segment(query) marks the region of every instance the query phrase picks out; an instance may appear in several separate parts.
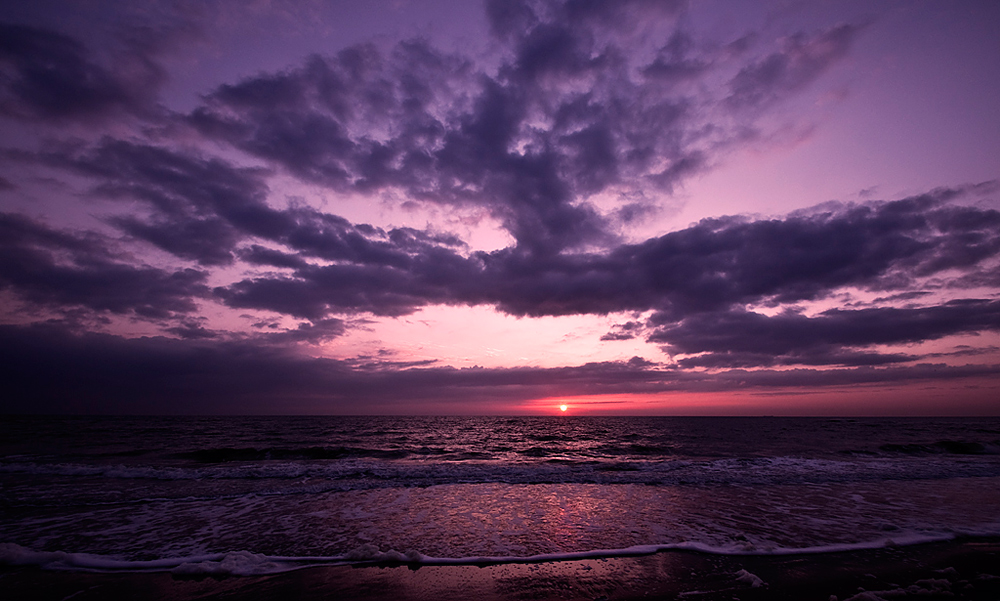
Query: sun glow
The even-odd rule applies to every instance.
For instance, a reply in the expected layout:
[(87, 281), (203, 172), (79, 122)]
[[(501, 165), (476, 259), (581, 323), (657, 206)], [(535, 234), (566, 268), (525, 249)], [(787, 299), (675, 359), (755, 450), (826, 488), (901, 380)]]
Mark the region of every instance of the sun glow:
[(568, 407), (566, 404), (563, 404), (559, 406), (560, 411), (564, 412), (567, 411)]

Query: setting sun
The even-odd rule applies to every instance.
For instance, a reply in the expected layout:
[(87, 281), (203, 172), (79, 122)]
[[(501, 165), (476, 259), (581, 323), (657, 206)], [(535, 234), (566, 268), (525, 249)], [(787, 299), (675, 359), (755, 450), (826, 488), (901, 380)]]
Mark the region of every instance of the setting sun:
[(567, 411), (568, 407), (566, 404), (563, 404), (559, 406), (559, 409), (564, 412)]

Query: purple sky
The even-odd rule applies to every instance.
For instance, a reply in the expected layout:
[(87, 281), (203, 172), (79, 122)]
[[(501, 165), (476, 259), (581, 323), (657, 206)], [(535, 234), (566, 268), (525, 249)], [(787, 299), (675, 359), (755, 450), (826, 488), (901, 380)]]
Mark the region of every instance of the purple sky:
[(992, 0), (955, 2), (590, 0), (401, 0), (157, 2), (40, 0), (0, 6), (0, 378), (6, 383), (0, 412), (149, 413), (557, 413), (562, 402), (575, 414), (1000, 414), (1000, 4)]

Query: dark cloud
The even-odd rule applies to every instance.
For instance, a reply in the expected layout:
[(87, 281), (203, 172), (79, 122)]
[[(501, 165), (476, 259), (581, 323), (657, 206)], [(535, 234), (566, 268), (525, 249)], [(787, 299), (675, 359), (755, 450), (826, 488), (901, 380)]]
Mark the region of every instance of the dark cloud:
[(265, 202), (269, 190), (261, 170), (237, 168), (224, 161), (173, 149), (106, 138), (94, 146), (49, 150), (32, 158), (45, 164), (66, 168), (97, 181), (91, 193), (102, 198), (143, 201), (153, 217), (145, 218), (130, 216), (111, 217), (107, 221), (128, 234), (151, 243), (175, 256), (209, 266), (230, 264), (236, 254), (250, 262), (278, 266), (308, 267), (304, 258), (251, 243), (246, 249), (241, 246), (245, 241), (262, 240), (284, 245), (303, 256), (327, 260), (405, 268), (412, 262), (411, 255), (437, 248), (459, 248), (465, 244), (451, 234), (433, 234), (409, 228), (397, 228), (387, 231), (364, 224), (355, 225), (340, 217), (300, 205), (277, 211)]
[(328, 318), (300, 324), (296, 328), (282, 332), (263, 335), (260, 340), (267, 344), (272, 344), (287, 342), (307, 342), (313, 344), (328, 341), (343, 335), (347, 330), (347, 325), (342, 319)]
[[(261, 411), (280, 398), (315, 399), (298, 407), (310, 411), (354, 411), (424, 400), (675, 391), (707, 391), (989, 377), (986, 368), (916, 364), (930, 357), (899, 351), (898, 346), (1000, 330), (1000, 304), (981, 289), (999, 287), (1000, 211), (959, 204), (962, 195), (995, 196), (996, 183), (927, 193), (892, 202), (827, 205), (773, 219), (717, 217), (637, 243), (623, 243), (618, 230), (663, 206), (663, 197), (774, 121), (764, 111), (817, 81), (847, 56), (865, 26), (852, 23), (786, 37), (770, 49), (754, 32), (732, 42), (695, 40), (686, 29), (683, 2), (662, 0), (490, 0), (485, 4), (498, 62), (485, 66), (416, 38), (391, 45), (363, 44), (210, 89), (181, 115), (156, 105), (167, 75), (159, 59), (198, 35), (196, 7), (156, 6), (150, 15), (170, 16), (161, 27), (119, 22), (99, 54), (64, 33), (18, 25), (0, 25), (0, 115), (51, 137), (3, 154), (35, 168), (70, 173), (72, 191), (83, 177), (114, 235), (58, 229), (15, 213), (0, 213), (0, 290), (44, 325), (0, 327), (0, 372), (24, 399), (36, 391), (47, 407), (195, 411)], [(430, 305), (489, 306), (512, 316), (631, 314), (600, 338), (605, 341), (644, 339), (674, 355), (667, 367), (639, 359), (566, 368), (457, 369), (381, 354), (340, 361), (304, 358), (297, 351), (344, 336), (363, 315), (403, 316)], [(279, 202), (272, 187), (278, 173), (323, 189), (333, 213), (340, 195), (464, 210), (496, 220), (515, 241), (509, 248), (476, 252), (450, 232), (357, 223), (298, 201)], [(228, 331), (196, 313), (201, 302), (272, 313), (247, 333)], [(85, 332), (113, 325), (109, 315), (151, 323), (170, 338), (123, 338)], [(63, 126), (113, 121), (113, 133), (82, 139), (67, 139)], [(875, 298), (808, 315), (797, 304), (841, 300), (858, 289)], [(0, 191), (22, 190), (31, 176), (18, 176), (18, 186), (0, 177)], [(156, 247), (155, 267), (135, 257)]]
[[(980, 262), (1000, 253), (1000, 231), (996, 226), (1000, 212), (943, 204), (960, 191), (942, 190), (933, 193), (881, 204), (851, 206), (811, 215), (794, 215), (781, 220), (750, 221), (739, 218), (708, 219), (684, 230), (616, 251), (612, 256), (636, 266), (650, 282), (649, 291), (661, 297), (647, 305), (664, 307), (666, 322), (690, 312), (712, 311), (734, 305), (762, 302), (777, 304), (821, 298), (840, 287), (853, 286), (871, 290), (895, 290), (912, 286), (918, 277), (931, 275), (959, 265), (970, 266), (966, 261)], [(979, 216), (973, 219), (959, 218), (971, 211)], [(975, 244), (971, 250), (959, 240), (970, 240)]]
[(569, 20), (576, 22), (586, 22), (594, 25), (619, 27), (623, 25), (634, 25), (639, 19), (651, 19), (660, 18), (677, 14), (687, 4), (685, 0), (568, 0), (566, 2), (556, 4)]
[(104, 67), (95, 62), (84, 45), (72, 37), (49, 30), (0, 22), (0, 114), (23, 119), (63, 122), (72, 121), (85, 122), (120, 116), (122, 112), (151, 116), (155, 101), (155, 94), (167, 76), (154, 57), (163, 46), (164, 35), (133, 35), (115, 68)]
[(265, 200), (268, 189), (261, 170), (236, 168), (221, 159), (203, 157), (193, 152), (178, 151), (165, 147), (105, 137), (93, 145), (67, 145), (62, 148), (51, 148), (38, 155), (38, 160), (53, 166), (69, 169), (98, 181), (93, 193), (104, 198), (141, 199), (163, 217), (181, 220), (191, 218), (220, 217), (249, 233), (265, 236), (279, 231), (285, 226), (279, 214), (268, 207)]
[(529, 30), (538, 22), (538, 17), (530, 3), (523, 0), (486, 0), (485, 4), (487, 15), (493, 35), (501, 39), (506, 40), (513, 36)]
[(169, 221), (164, 219), (157, 222), (145, 222), (133, 217), (118, 217), (108, 220), (125, 232), (135, 237), (146, 241), (178, 257), (195, 261), (205, 266), (229, 264), (233, 257), (230, 251), (238, 240), (236, 233), (225, 221), (215, 218), (202, 219), (194, 218)]
[[(878, 384), (885, 385), (920, 382), (945, 382), (966, 379), (973, 383), (977, 379), (992, 382), (996, 380), (997, 366), (972, 364), (957, 366), (941, 364), (920, 363), (916, 365), (886, 367), (866, 366), (836, 369), (813, 369), (809, 368), (748, 370), (733, 369), (708, 376), (693, 377), (688, 389), (705, 391), (742, 390), (756, 389), (763, 391), (769, 388), (786, 389), (868, 385)], [(993, 391), (989, 389), (982, 391), (982, 399), (990, 399)]]
[(112, 217), (109, 222), (130, 235), (148, 242), (183, 259), (193, 260), (203, 265), (223, 265), (231, 262), (236, 245), (243, 235), (277, 236), (290, 227), (287, 218), (268, 207), (265, 200), (268, 189), (259, 170), (236, 169), (220, 159), (208, 158), (151, 145), (106, 138), (91, 146), (69, 146), (47, 150), (34, 159), (50, 165), (68, 169), (97, 181), (91, 193), (102, 198), (143, 201), (154, 216), (148, 219), (131, 215)]
[[(466, 57), (444, 53), (419, 40), (402, 42), (385, 52), (370, 44), (349, 48), (329, 57), (311, 56), (300, 68), (256, 76), (215, 89), (185, 120), (203, 135), (278, 165), (296, 177), (340, 191), (374, 192), (399, 189), (409, 201), (475, 205), (486, 208), (513, 236), (522, 252), (543, 255), (615, 242), (609, 220), (587, 202), (589, 197), (617, 186), (668, 190), (714, 162), (718, 154), (744, 136), (748, 122), (729, 129), (706, 120), (716, 99), (698, 85), (683, 93), (673, 91), (669, 84), (711, 76), (717, 58), (695, 49), (689, 37), (678, 27), (649, 64), (635, 65), (628, 49), (632, 25), (678, 14), (682, 2), (488, 2), (487, 11), (494, 32), (510, 51), (495, 73), (478, 72)], [(771, 95), (801, 87), (843, 56), (858, 28), (847, 25), (812, 37), (792, 36), (781, 52), (736, 76), (732, 98)]]
[(520, 37), (533, 30), (537, 25), (549, 22), (558, 22), (573, 26), (578, 29), (597, 28), (607, 28), (621, 30), (629, 30), (641, 22), (675, 16), (683, 10), (688, 2), (683, 0), (489, 0), (485, 3), (487, 16), (494, 36), (505, 40), (515, 36)]
[(633, 339), (637, 337), (637, 335), (643, 331), (643, 325), (637, 321), (630, 321), (620, 324), (615, 324), (612, 330), (601, 337), (601, 341), (617, 341)]
[(755, 391), (767, 394), (808, 387), (982, 379), (995, 381), (998, 366), (950, 366), (929, 364), (886, 368), (864, 367), (846, 369), (734, 370), (710, 373), (658, 368), (644, 360), (595, 363), (563, 368), (502, 368), (496, 369), (413, 366), (380, 360), (366, 362), (308, 358), (254, 341), (221, 341), (203, 339), (123, 338), (98, 334), (72, 334), (61, 326), (40, 324), (32, 326), (0, 326), (0, 376), (5, 383), (5, 394), (0, 399), (0, 411), (48, 413), (273, 413), (276, 406), (291, 413), (356, 413), (405, 412), (413, 402), (432, 402), (443, 411), (476, 412), (496, 400), (517, 401), (547, 397), (604, 394), (683, 392)]
[(211, 330), (207, 329), (196, 320), (184, 320), (180, 325), (172, 327), (164, 328), (166, 332), (173, 334), (179, 338), (189, 340), (210, 339), (219, 337), (219, 333)]
[(822, 366), (844, 366), (848, 367), (867, 366), (880, 366), (904, 363), (912, 363), (924, 357), (901, 353), (883, 353), (847, 350), (828, 346), (816, 345), (800, 352), (776, 356), (764, 353), (742, 352), (737, 351), (715, 352), (679, 359), (676, 364), (682, 368), (697, 368), (720, 369), (773, 367), (789, 365)]
[(661, 56), (643, 68), (642, 72), (646, 77), (667, 83), (672, 84), (694, 79), (706, 71), (708, 67), (704, 62), (695, 60), (674, 60)]
[(729, 84), (731, 93), (727, 100), (732, 107), (740, 109), (758, 108), (785, 97), (787, 93), (796, 91), (813, 82), (836, 62), (846, 55), (863, 26), (848, 24), (842, 24), (813, 35), (796, 34), (783, 40), (783, 48), (754, 63), (741, 69)]
[[(683, 10), (684, 2), (572, 0), (565, 2), (486, 3), (491, 27), (510, 52), (495, 74), (479, 72), (467, 57), (439, 51), (423, 40), (405, 40), (385, 51), (371, 44), (349, 47), (330, 57), (312, 56), (299, 68), (251, 77), (216, 88), (183, 121), (207, 137), (249, 153), (297, 177), (339, 191), (374, 192), (400, 189), (409, 201), (477, 205), (485, 208), (514, 236), (520, 251), (542, 256), (615, 242), (609, 220), (587, 202), (588, 197), (619, 185), (668, 189), (712, 163), (715, 153), (742, 135), (743, 126), (728, 132), (688, 110), (693, 102), (707, 107), (714, 99), (667, 92), (662, 83), (707, 76), (715, 60), (699, 52), (679, 25), (649, 65), (633, 65), (628, 49), (633, 28), (646, 22), (668, 23)], [(125, 232), (178, 256), (208, 266), (232, 262), (239, 232), (274, 241), (309, 234), (295, 229), (330, 229), (319, 215), (310, 216), (305, 224), (288, 222), (300, 217), (267, 209), (264, 174), (233, 168), (216, 159), (194, 156), (156, 145), (108, 139), (64, 158), (64, 163), (103, 181), (97, 188), (102, 195), (142, 198), (162, 213), (149, 220), (130, 215), (111, 221)], [(8, 88), (38, 118), (133, 109), (139, 102), (137, 94), (154, 94), (165, 76), (155, 57), (198, 35), (194, 20), (167, 10), (165, 27), (131, 24), (116, 35), (117, 44), (136, 57), (134, 65), (119, 63), (115, 75), (91, 62), (82, 44), (61, 34), (11, 25), (4, 52), (15, 73)], [(747, 68), (734, 80), (733, 98), (766, 94), (760, 90), (799, 88), (842, 56), (858, 28), (845, 25), (814, 36), (791, 36), (780, 53)], [(181, 232), (200, 235), (199, 241), (182, 240)], [(633, 80), (633, 66), (646, 76)]]
[[(518, 239), (517, 246), (488, 253), (465, 254), (464, 244), (454, 236), (403, 228), (383, 230), (303, 206), (277, 210), (267, 204), (266, 172), (237, 168), (221, 160), (157, 146), (107, 139), (94, 145), (47, 151), (36, 159), (93, 178), (95, 195), (144, 201), (150, 217), (111, 217), (108, 222), (181, 258), (209, 266), (229, 264), (237, 256), (249, 263), (293, 270), (290, 274), (263, 274), (214, 289), (216, 298), (232, 307), (262, 309), (311, 320), (359, 312), (398, 316), (431, 304), (493, 305), (508, 314), (536, 316), (655, 310), (651, 325), (668, 327), (700, 312), (717, 313), (755, 303), (776, 305), (821, 299), (846, 286), (896, 294), (912, 293), (921, 279), (958, 269), (972, 285), (988, 273), (988, 262), (1000, 254), (1000, 212), (950, 203), (968, 190), (948, 188), (894, 202), (830, 206), (777, 219), (716, 218), (637, 244), (613, 245), (605, 251), (569, 252), (570, 240), (599, 239), (602, 220), (586, 205), (572, 205), (559, 170), (540, 157), (496, 156), (497, 168), (480, 173), (470, 165), (468, 178), (505, 181), (510, 203), (495, 209)], [(477, 99), (479, 117), (447, 136), (443, 149), (463, 147), (451, 165), (471, 157), (480, 162), (500, 143), (477, 146), (495, 137), (506, 138), (504, 119), (485, 116), (505, 113), (505, 92), (497, 86), (495, 94)], [(578, 153), (598, 155), (606, 149), (606, 134), (586, 129), (578, 131)], [(963, 286), (962, 277), (949, 277), (950, 286)]]
[(206, 98), (206, 104), (193, 112), (188, 120), (204, 134), (224, 140), (252, 154), (275, 162), (299, 177), (337, 189), (355, 188), (369, 190), (390, 186), (404, 186), (419, 189), (433, 186), (432, 156), (446, 130), (438, 114), (452, 108), (454, 84), (465, 85), (470, 67), (465, 58), (440, 53), (423, 42), (413, 41), (398, 44), (388, 57), (370, 44), (345, 49), (332, 58), (313, 56), (298, 70), (272, 75), (262, 75), (220, 88)]
[(196, 299), (208, 295), (207, 274), (193, 269), (165, 270), (127, 262), (111, 254), (109, 241), (94, 234), (78, 234), (56, 230), (25, 217), (13, 214), (0, 214), (0, 288), (14, 292), (17, 297), (37, 307), (67, 308), (84, 307), (99, 312), (129, 314), (158, 319), (197, 310)]
[(600, 68), (607, 57), (603, 56), (592, 56), (589, 40), (582, 38), (579, 30), (568, 25), (544, 23), (532, 28), (519, 42), (514, 63), (507, 71), (509, 76), (529, 82), (534, 82), (547, 76), (579, 76), (591, 70)]
[(973, 269), (1000, 255), (1000, 212), (948, 204), (958, 191), (942, 191), (882, 204), (841, 206), (836, 210), (792, 216), (782, 220), (711, 219), (639, 244), (618, 246), (607, 253), (560, 254), (544, 257), (513, 248), (464, 256), (441, 244), (412, 240), (407, 249), (391, 237), (377, 252), (338, 255), (354, 263), (298, 268), (292, 276), (262, 276), (216, 290), (220, 297), (233, 307), (266, 309), (312, 319), (339, 312), (369, 311), (377, 314), (398, 315), (428, 304), (490, 304), (511, 315), (542, 316), (656, 310), (650, 324), (667, 327), (702, 313), (715, 315), (756, 303), (776, 305), (823, 298), (846, 286), (876, 291), (905, 289), (925, 278), (954, 268)]
[[(287, 358), (258, 345), (252, 347), (194, 339), (137, 338), (131, 339), (92, 333), (77, 335), (67, 333), (61, 328), (41, 324), (30, 327), (0, 326), (0, 335), (3, 339), (3, 376), (10, 384), (3, 409), (7, 411), (25, 407), (25, 401), (32, 399), (28, 407), (37, 412), (190, 413), (251, 410), (248, 399), (270, 396), (275, 402), (282, 382), (296, 392), (303, 391), (295, 382), (302, 381), (303, 371)], [(264, 393), (257, 397), (255, 389)]]
[(885, 297), (879, 297), (873, 300), (871, 304), (882, 304), (900, 301), (912, 301), (929, 296), (933, 293), (925, 290), (914, 290), (890, 295)]
[[(657, 309), (659, 323), (678, 321), (686, 316), (754, 303), (776, 304), (819, 299), (846, 285), (879, 291), (910, 287), (916, 280), (964, 263), (971, 256), (981, 262), (1000, 255), (1000, 231), (997, 227), (998, 211), (943, 204), (959, 192), (943, 189), (934, 193), (881, 204), (844, 206), (836, 210), (775, 220), (752, 221), (741, 218), (708, 219), (681, 230), (638, 244), (618, 246), (605, 255), (565, 255), (542, 262), (509, 251), (497, 252), (485, 258), (494, 300), (502, 310), (519, 316)], [(976, 219), (955, 218), (970, 211), (980, 214)], [(974, 250), (956, 240), (974, 240)]]
[(301, 268), (305, 267), (309, 264), (299, 256), (286, 253), (254, 244), (240, 252), (240, 258), (248, 263), (258, 265), (265, 265), (282, 268)]
[(854, 310), (830, 309), (812, 317), (791, 313), (770, 316), (742, 310), (692, 315), (679, 322), (658, 328), (649, 337), (650, 341), (666, 344), (670, 352), (678, 354), (708, 354), (681, 361), (684, 366), (747, 366), (793, 364), (817, 364), (871, 365), (914, 360), (909, 355), (862, 352), (851, 350), (879, 345), (906, 344), (938, 339), (950, 335), (1000, 330), (1000, 301), (961, 300), (928, 307), (903, 309), (888, 307)]
[(129, 90), (110, 73), (89, 61), (83, 45), (70, 37), (49, 31), (9, 24), (0, 24), (0, 57), (4, 72), (0, 110), (6, 115), (40, 118), (69, 118), (81, 116), (93, 116), (130, 103), (132, 99)]
[[(481, 296), (479, 289), (484, 281), (484, 274), (475, 259), (467, 259), (445, 248), (426, 246), (421, 254), (398, 254), (403, 266), (378, 262), (371, 264), (339, 264), (299, 268), (291, 277), (263, 277), (241, 281), (230, 286), (217, 288), (216, 295), (231, 307), (264, 309), (312, 320), (320, 319), (332, 313), (369, 312), (380, 315), (403, 315), (429, 304), (462, 304)], [(482, 304), (473, 300), (471, 304)]]
[[(711, 219), (639, 244), (619, 245), (604, 253), (542, 253), (519, 246), (489, 253), (462, 254), (463, 244), (454, 236), (401, 228), (386, 231), (300, 206), (277, 211), (264, 203), (267, 191), (260, 172), (168, 149), (107, 140), (94, 147), (44, 155), (43, 159), (97, 179), (96, 193), (146, 201), (153, 218), (117, 217), (109, 222), (180, 257), (208, 265), (227, 264), (236, 256), (249, 263), (292, 270), (287, 274), (263, 274), (214, 289), (214, 297), (231, 307), (266, 310), (315, 322), (285, 336), (286, 342), (328, 339), (343, 333), (343, 323), (327, 321), (337, 314), (402, 315), (431, 304), (492, 305), (509, 314), (539, 316), (654, 310), (647, 339), (685, 356), (683, 366), (873, 365), (913, 361), (912, 356), (864, 350), (871, 345), (918, 342), (953, 334), (995, 329), (993, 305), (951, 304), (919, 309), (878, 308), (820, 314), (812, 318), (790, 313), (769, 317), (743, 309), (748, 304), (782, 304), (820, 299), (849, 286), (918, 298), (923, 292), (910, 289), (923, 279), (953, 269), (977, 274), (1000, 253), (1000, 212), (948, 203), (964, 190), (942, 190), (893, 202), (861, 205), (829, 205), (819, 211), (798, 213), (779, 220)], [(102, 255), (106, 242), (52, 232), (35, 223), (15, 219), (8, 224), (20, 233), (8, 239), (34, 266), (5, 270), (8, 285), (32, 302), (76, 304), (113, 312), (131, 311), (153, 318), (194, 310), (193, 298), (205, 295), (205, 274), (191, 270), (168, 274), (149, 268), (134, 270)], [(53, 248), (87, 255), (88, 266), (103, 260), (102, 280), (89, 281), (84, 270), (73, 271), (50, 257)], [(642, 333), (634, 321), (605, 334), (603, 340), (625, 340)], [(181, 324), (167, 331), (183, 338), (215, 336), (215, 332)], [(146, 307), (126, 293), (146, 295), (145, 285), (159, 301)], [(24, 274), (51, 272), (48, 289)], [(108, 298), (97, 292), (113, 281), (119, 294)], [(266, 247), (254, 240), (280, 245), (290, 251)]]

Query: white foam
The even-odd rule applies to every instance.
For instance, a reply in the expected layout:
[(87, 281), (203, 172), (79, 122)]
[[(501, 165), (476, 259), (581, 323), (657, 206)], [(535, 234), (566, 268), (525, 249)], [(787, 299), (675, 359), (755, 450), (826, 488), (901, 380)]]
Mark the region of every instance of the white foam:
[(758, 588), (766, 585), (761, 578), (754, 574), (744, 569), (742, 569), (736, 573), (736, 581), (749, 585), (753, 588)]
[(951, 581), (944, 579), (922, 579), (905, 588), (896, 588), (887, 590), (863, 591), (845, 600), (846, 601), (886, 601), (890, 599), (905, 597), (925, 597), (932, 596), (936, 598), (954, 596)]
[[(269, 496), (265, 493), (228, 497), (182, 498), (137, 504), (113, 504), (53, 513), (47, 509), (18, 511), (18, 519), (0, 520), (0, 541), (15, 542), (28, 548), (113, 555), (122, 560), (192, 556), (238, 550), (307, 558), (352, 552), (344, 561), (425, 561), (404, 552), (411, 549), (432, 557), (519, 561), (540, 554), (624, 549), (632, 545), (668, 545), (639, 549), (640, 554), (673, 548), (715, 553), (748, 554), (823, 552), (947, 539), (956, 536), (1000, 536), (998, 480), (954, 480), (942, 486), (920, 482), (874, 484), (744, 488), (714, 487), (675, 489), (652, 487), (581, 485), (458, 485), (342, 493)], [(157, 486), (135, 487), (135, 493), (160, 491)], [(395, 549), (404, 557), (378, 554)], [(246, 528), (249, 515), (259, 528)], [(378, 547), (354, 548), (370, 542)]]
[(35, 551), (14, 543), (0, 543), (0, 565), (11, 565), (20, 566), (29, 565), (52, 569), (107, 572), (114, 571), (136, 572), (167, 571), (186, 561), (198, 562), (203, 561), (221, 560), (224, 555), (208, 555), (189, 558), (185, 560), (163, 559), (144, 561), (127, 561), (108, 556), (84, 553)]
[[(393, 550), (382, 551), (368, 543), (342, 555), (326, 556), (269, 556), (248, 551), (237, 551), (188, 557), (138, 561), (121, 560), (114, 557), (82, 553), (35, 551), (14, 543), (0, 543), (0, 565), (35, 566), (47, 569), (97, 572), (169, 572), (186, 576), (245, 576), (270, 574), (323, 565), (402, 564), (428, 566), (475, 566), (534, 563), (645, 556), (667, 551), (689, 551), (718, 555), (783, 555), (819, 554), (880, 548), (952, 540), (952, 535), (928, 536), (911, 535), (894, 539), (885, 539), (852, 544), (842, 544), (797, 548), (778, 548), (758, 549), (740, 545), (720, 547), (696, 542), (684, 542), (669, 544), (638, 545), (616, 549), (599, 549), (584, 551), (516, 556), (435, 557), (411, 550), (404, 552)], [(764, 583), (753, 574), (739, 572), (736, 579), (756, 587)]]
[(190, 576), (248, 576), (275, 573), (289, 570), (299, 566), (292, 564), (287, 564), (272, 560), (267, 556), (246, 551), (230, 552), (217, 559), (204, 559), (200, 561), (185, 561), (170, 570), (174, 575)]

